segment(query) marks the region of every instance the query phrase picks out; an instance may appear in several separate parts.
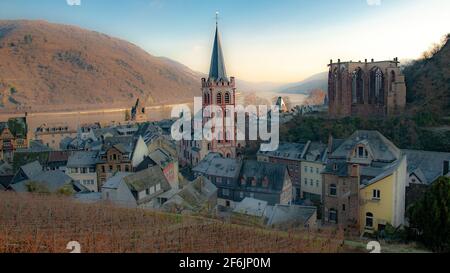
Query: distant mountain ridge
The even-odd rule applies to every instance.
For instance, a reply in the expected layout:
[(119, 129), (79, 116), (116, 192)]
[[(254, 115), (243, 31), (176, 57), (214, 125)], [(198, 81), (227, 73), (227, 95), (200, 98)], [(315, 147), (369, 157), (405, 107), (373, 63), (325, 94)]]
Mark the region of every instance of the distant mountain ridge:
[(30, 111), (50, 108), (57, 110), (122, 107), (130, 107), (138, 97), (145, 100), (148, 105), (153, 105), (191, 101), (194, 95), (200, 95), (200, 74), (177, 62), (164, 58), (152, 56), (134, 44), (96, 32), (86, 30), (73, 26), (54, 24), (43, 21), (13, 20), (0, 20), (0, 111)]
[(309, 94), (311, 91), (319, 89), (323, 91), (327, 92), (328, 88), (328, 72), (323, 72), (314, 75), (300, 82), (288, 84), (280, 88), (280, 93), (295, 94)]

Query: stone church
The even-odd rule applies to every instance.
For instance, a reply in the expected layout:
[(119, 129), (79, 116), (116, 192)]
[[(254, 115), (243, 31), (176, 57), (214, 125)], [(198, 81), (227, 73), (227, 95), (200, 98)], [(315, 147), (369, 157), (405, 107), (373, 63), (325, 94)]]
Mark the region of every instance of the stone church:
[(405, 79), (400, 69), (398, 59), (396, 58), (392, 61), (381, 61), (377, 62), (373, 61), (357, 62), (341, 62), (340, 60), (336, 63), (330, 60), (329, 69), (328, 89), (329, 111), (330, 118), (339, 118), (351, 116), (366, 117), (385, 117), (399, 114), (404, 111), (406, 102), (406, 90)]
[[(210, 153), (219, 153), (225, 158), (237, 158), (237, 147), (242, 146), (236, 139), (236, 127), (226, 128), (227, 106), (236, 106), (236, 85), (235, 78), (227, 75), (220, 37), (219, 34), (218, 24), (216, 22), (216, 28), (210, 67), (208, 78), (201, 78), (202, 102), (202, 108), (204, 109), (209, 106), (217, 106), (221, 111), (223, 118), (223, 131), (218, 133), (218, 139), (214, 139), (210, 141), (203, 140), (199, 141), (193, 140), (192, 141), (182, 140), (180, 144), (179, 158), (182, 165), (196, 166), (204, 157)], [(203, 117), (203, 127), (211, 118), (209, 117)]]

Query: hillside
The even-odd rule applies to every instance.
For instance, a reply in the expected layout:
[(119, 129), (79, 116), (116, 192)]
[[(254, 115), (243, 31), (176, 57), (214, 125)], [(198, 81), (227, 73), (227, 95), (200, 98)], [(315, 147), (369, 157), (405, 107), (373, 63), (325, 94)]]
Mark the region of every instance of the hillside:
[(408, 108), (414, 113), (426, 112), (438, 116), (450, 116), (450, 33), (440, 45), (435, 46), (430, 52), (425, 53), (423, 58), (412, 63), (404, 68), (404, 74), (406, 79)]
[(130, 107), (137, 98), (146, 99), (147, 105), (191, 101), (194, 94), (199, 92), (200, 74), (174, 61), (153, 56), (133, 44), (100, 33), (71, 26), (54, 24), (43, 21), (21, 21), (0, 20), (0, 111), (31, 110), (48, 109), (49, 105), (55, 110), (121, 107)]
[(294, 83), (289, 84), (281, 88), (281, 93), (294, 94), (309, 94), (312, 90), (316, 90), (319, 89), (324, 91), (327, 92), (328, 88), (328, 72), (324, 72), (322, 73), (316, 74), (300, 82)]
[(344, 236), (331, 232), (314, 233), (305, 231), (289, 232), (283, 232), (224, 223), (219, 221), (199, 217), (175, 215), (134, 209), (122, 209), (107, 205), (79, 204), (67, 198), (52, 196), (19, 195), (12, 193), (0, 192), (0, 253), (67, 253), (66, 246), (69, 241), (78, 241), (81, 245), (83, 253), (182, 253), (190, 252), (199, 253), (275, 253), (334, 252), (351, 251), (340, 247)]

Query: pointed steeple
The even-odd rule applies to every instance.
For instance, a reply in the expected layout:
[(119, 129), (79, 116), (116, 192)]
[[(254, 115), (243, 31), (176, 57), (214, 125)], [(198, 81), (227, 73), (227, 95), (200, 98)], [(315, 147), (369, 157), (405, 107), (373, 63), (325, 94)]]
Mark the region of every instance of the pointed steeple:
[(222, 80), (225, 81), (229, 81), (227, 76), (221, 44), (220, 39), (218, 27), (218, 23), (216, 20), (216, 29), (212, 55), (209, 75), (209, 79), (212, 81), (218, 81)]

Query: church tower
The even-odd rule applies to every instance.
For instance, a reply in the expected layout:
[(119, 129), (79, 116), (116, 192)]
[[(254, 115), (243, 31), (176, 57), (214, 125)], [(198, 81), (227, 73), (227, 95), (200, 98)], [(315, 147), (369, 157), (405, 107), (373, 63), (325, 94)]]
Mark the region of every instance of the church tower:
[[(219, 132), (219, 139), (208, 142), (206, 146), (208, 152), (214, 152), (219, 153), (228, 158), (236, 158), (236, 127), (235, 125), (230, 128), (226, 128), (226, 118), (229, 114), (226, 110), (227, 106), (236, 106), (236, 95), (235, 78), (227, 76), (217, 21), (216, 23), (216, 28), (209, 74), (208, 78), (203, 78), (202, 81), (203, 108), (212, 105), (219, 107), (223, 114), (223, 132)], [(204, 118), (204, 125), (210, 118)]]

